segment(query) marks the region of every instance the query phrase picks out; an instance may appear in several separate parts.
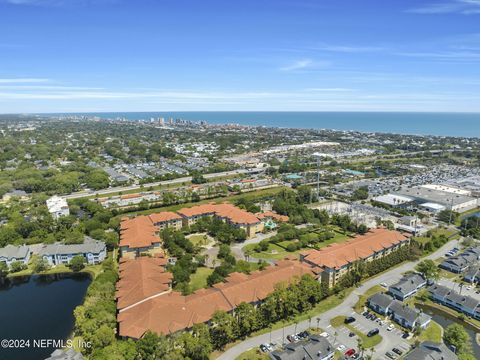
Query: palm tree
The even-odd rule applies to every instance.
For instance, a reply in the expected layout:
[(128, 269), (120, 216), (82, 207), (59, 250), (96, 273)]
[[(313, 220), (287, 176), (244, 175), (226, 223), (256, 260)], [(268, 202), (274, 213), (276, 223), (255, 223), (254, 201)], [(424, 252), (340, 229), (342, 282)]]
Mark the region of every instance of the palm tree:
[(316, 318), (317, 326), (317, 330), (318, 332), (320, 328), (319, 327), (320, 318), (318, 317)]

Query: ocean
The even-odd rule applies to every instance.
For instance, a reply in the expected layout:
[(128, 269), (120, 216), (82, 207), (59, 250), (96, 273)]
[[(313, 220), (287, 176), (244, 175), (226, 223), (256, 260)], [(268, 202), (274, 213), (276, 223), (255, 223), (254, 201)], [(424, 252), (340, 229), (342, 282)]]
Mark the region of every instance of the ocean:
[(75, 113), (80, 115), (98, 116), (104, 118), (115, 118), (119, 117), (134, 120), (157, 118), (181, 118), (186, 120), (199, 121), (204, 120), (211, 124), (227, 124), (232, 123), (244, 125), (291, 128), (309, 128), (320, 129), (353, 130), (369, 132), (427, 135), (473, 137), (480, 137), (480, 113), (419, 113), (397, 112), (117, 112), (111, 113)]

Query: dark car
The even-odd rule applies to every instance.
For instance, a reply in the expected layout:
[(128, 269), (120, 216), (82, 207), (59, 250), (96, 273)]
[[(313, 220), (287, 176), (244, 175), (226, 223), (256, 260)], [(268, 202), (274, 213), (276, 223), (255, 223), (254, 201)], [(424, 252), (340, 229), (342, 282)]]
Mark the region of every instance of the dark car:
[(344, 321), (345, 324), (349, 324), (355, 322), (356, 320), (355, 318), (350, 316), (351, 317), (347, 317)]
[(369, 313), (368, 311), (365, 311), (361, 314), (366, 317)]
[(356, 335), (352, 332), (350, 332), (349, 335), (349, 337), (353, 337)]
[(260, 346), (260, 350), (265, 353), (266, 352), (268, 352), (268, 349), (266, 345), (262, 344)]
[(403, 340), (404, 339), (408, 338), (409, 334), (408, 332), (404, 332), (402, 336)]
[(309, 333), (308, 331), (304, 331), (299, 333), (298, 332), (297, 336), (302, 339), (304, 339), (308, 338), (310, 334)]
[(367, 334), (368, 337), (372, 337), (378, 334), (379, 333), (379, 329), (377, 328), (370, 330)]
[(293, 335), (289, 335), (288, 334), (287, 339), (289, 342), (294, 342), (295, 341), (295, 337), (294, 339)]
[(392, 351), (397, 354), (400, 355), (404, 354), (403, 353), (400, 349), (396, 348), (393, 348)]

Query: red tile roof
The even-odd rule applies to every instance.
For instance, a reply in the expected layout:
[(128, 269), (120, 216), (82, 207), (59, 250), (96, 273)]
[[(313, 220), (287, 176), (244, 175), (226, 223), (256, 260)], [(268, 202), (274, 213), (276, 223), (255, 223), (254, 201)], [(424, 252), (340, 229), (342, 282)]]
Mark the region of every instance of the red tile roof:
[(165, 272), (165, 268), (167, 261), (165, 258), (157, 257), (152, 258), (148, 257), (140, 257), (135, 259), (131, 259), (121, 258), (119, 266), (119, 280), (116, 285), (116, 290), (117, 308), (122, 309), (150, 297), (164, 292), (169, 290), (173, 275), (169, 272)]
[(163, 211), (165, 212), (156, 213), (149, 215), (149, 217), (154, 224), (170, 221), (175, 220), (181, 220), (182, 218), (181, 216), (174, 212), (168, 211)]
[(210, 214), (215, 215), (219, 217), (224, 218), (233, 223), (240, 224), (254, 224), (259, 223), (259, 219), (254, 215), (231, 204), (227, 203), (220, 204), (210, 204), (200, 205), (189, 208), (184, 208), (177, 211), (181, 216), (190, 217)]
[(297, 260), (284, 260), (278, 262), (276, 266), (271, 266), (263, 271), (256, 271), (249, 275), (238, 273), (233, 273), (228, 276), (224, 283), (216, 284), (213, 288), (199, 290), (189, 296), (183, 296), (177, 292), (173, 292), (150, 299), (118, 313), (119, 331), (120, 336), (139, 338), (148, 330), (161, 334), (168, 334), (191, 327), (194, 323), (203, 323), (209, 321), (216, 310), (232, 311), (240, 302), (254, 302), (264, 300), (274, 289), (276, 284), (283, 282), (290, 283), (296, 278), (306, 274), (314, 275), (312, 268), (308, 265)]
[(255, 214), (259, 219), (270, 218), (277, 220), (277, 221), (286, 222), (289, 220), (289, 217), (284, 215), (281, 215), (273, 211), (268, 211), (261, 213), (257, 213)]
[(393, 231), (382, 228), (372, 230), (364, 235), (360, 235), (349, 241), (342, 243), (336, 243), (318, 250), (310, 250), (302, 253), (306, 261), (320, 267), (333, 268), (338, 269), (347, 264), (357, 260), (367, 258), (375, 253), (391, 247), (408, 239), (406, 235), (397, 231)]
[(120, 247), (127, 246), (130, 248), (139, 248), (148, 247), (160, 242), (160, 237), (156, 234), (159, 230), (152, 222), (148, 216), (136, 216), (138, 217), (122, 219), (120, 226)]

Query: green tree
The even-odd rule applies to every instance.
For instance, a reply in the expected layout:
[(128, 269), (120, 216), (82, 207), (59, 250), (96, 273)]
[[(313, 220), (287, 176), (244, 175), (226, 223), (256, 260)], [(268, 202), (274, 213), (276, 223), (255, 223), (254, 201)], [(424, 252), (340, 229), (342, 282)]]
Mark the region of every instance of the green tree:
[(47, 270), (51, 267), (50, 266), (46, 260), (42, 258), (36, 258), (33, 262), (33, 268), (34, 272), (42, 272)]
[(439, 269), (435, 262), (432, 260), (426, 259), (428, 260), (424, 260), (417, 264), (416, 269), (419, 272), (427, 279), (435, 280), (439, 280), (438, 279), (440, 275)]
[(233, 316), (224, 311), (216, 311), (213, 316), (211, 321), (210, 332), (212, 343), (216, 349), (221, 349), (228, 343), (234, 340), (237, 335), (237, 331), (236, 322)]
[(445, 328), (444, 333), (444, 340), (446, 343), (455, 347), (458, 354), (470, 354), (472, 350), (471, 339), (469, 335), (466, 331), (462, 325), (454, 323)]
[(24, 270), (27, 268), (27, 265), (20, 261), (15, 261), (11, 264), (10, 269), (12, 273), (15, 273)]
[(83, 255), (78, 255), (73, 257), (69, 264), (70, 269), (75, 272), (82, 270), (85, 266), (86, 261)]
[(0, 262), (0, 279), (2, 279), (6, 277), (8, 273), (8, 267), (4, 261)]

